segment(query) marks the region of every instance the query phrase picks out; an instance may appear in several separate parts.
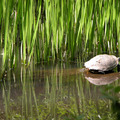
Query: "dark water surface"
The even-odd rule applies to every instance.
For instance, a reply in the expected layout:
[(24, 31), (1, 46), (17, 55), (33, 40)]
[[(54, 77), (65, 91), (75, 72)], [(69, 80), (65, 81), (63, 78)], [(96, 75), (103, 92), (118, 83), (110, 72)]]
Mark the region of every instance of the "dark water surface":
[(120, 73), (100, 74), (94, 74), (90, 73), (81, 66), (74, 63), (62, 64), (58, 63), (53, 65), (32, 65), (28, 68), (24, 66), (20, 66), (14, 70), (9, 69), (5, 74), (3, 78), (0, 83), (0, 120), (4, 120), (8, 119), (13, 120), (50, 120), (76, 120), (80, 119), (87, 120), (107, 119), (112, 120), (116, 118), (111, 111), (111, 105), (109, 100), (102, 97), (103, 96), (100, 91), (104, 89), (107, 86), (111, 85), (115, 86), (119, 85)]

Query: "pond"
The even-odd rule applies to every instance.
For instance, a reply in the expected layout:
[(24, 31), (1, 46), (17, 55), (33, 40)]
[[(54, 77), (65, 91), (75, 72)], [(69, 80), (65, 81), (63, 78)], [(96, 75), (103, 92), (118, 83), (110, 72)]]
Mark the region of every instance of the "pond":
[(15, 70), (9, 69), (5, 72), (3, 77), (0, 82), (0, 119), (20, 120), (77, 120), (95, 120), (100, 119), (105, 120), (109, 119), (114, 120), (115, 116), (111, 110), (111, 101), (104, 98), (101, 92), (105, 87), (111, 85), (116, 86), (119, 84), (120, 74), (116, 72), (117, 73), (111, 73), (102, 75), (100, 74), (94, 74), (90, 73), (83, 68), (83, 63), (79, 64), (75, 63), (61, 63), (53, 64), (51, 63), (46, 65), (31, 64), (29, 68), (23, 65), (19, 65)]

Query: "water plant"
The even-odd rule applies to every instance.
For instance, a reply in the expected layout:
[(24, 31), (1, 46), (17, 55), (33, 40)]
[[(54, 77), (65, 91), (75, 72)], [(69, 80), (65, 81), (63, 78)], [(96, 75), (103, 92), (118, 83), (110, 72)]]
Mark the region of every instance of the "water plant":
[[(1, 0), (0, 11), (0, 32), (1, 46), (3, 47), (4, 51), (3, 64), (6, 65), (10, 61), (11, 68), (17, 64), (17, 59), (21, 59), (24, 64), (29, 63), (34, 58), (36, 62), (53, 60), (53, 61), (58, 59), (63, 60), (72, 60), (77, 57), (81, 55), (80, 59), (87, 53), (93, 52), (93, 54), (104, 53), (112, 53), (120, 50), (120, 34), (119, 36), (120, 28), (120, 13), (119, 0), (113, 1), (115, 0), (110, 0), (106, 1), (102, 0), (89, 0), (91, 1), (83, 0), (79, 0), (73, 1), (75, 0), (68, 1), (60, 0), (62, 1), (54, 0), (53, 1), (47, 0), (34, 1), (32, 0), (27, 1), (25, 0), (18, 1), (12, 0)], [(16, 54), (16, 50), (18, 51)]]

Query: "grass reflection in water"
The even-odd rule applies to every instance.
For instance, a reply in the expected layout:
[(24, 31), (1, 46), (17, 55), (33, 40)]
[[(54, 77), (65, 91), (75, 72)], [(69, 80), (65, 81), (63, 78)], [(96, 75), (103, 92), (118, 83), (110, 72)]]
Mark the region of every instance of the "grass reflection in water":
[(6, 76), (1, 83), (2, 84), (1, 95), (1, 105), (0, 109), (1, 113), (0, 117), (4, 119), (22, 119), (24, 120), (29, 119), (33, 120), (35, 119), (44, 120), (48, 120), (52, 119), (56, 120), (60, 120), (64, 119), (69, 120), (73, 120), (84, 119), (82, 120), (91, 119), (114, 119), (114, 117), (111, 112), (110, 109), (110, 101), (109, 100), (105, 100), (99, 97), (101, 96), (99, 90), (102, 87), (98, 86), (96, 87), (95, 85), (91, 84), (84, 78), (84, 74), (80, 72), (80, 69), (76, 68), (68, 68), (64, 69), (57, 67), (52, 68), (48, 69), (41, 69), (30, 67), (32, 68), (26, 69), (25, 67), (21, 67), (20, 70), (17, 70), (13, 72), (9, 71)]

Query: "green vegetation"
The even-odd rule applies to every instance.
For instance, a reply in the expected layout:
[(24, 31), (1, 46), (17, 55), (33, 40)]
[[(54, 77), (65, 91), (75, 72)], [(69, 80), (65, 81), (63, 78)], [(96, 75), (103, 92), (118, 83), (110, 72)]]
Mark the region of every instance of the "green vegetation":
[[(2, 115), (3, 119), (21, 119), (25, 120), (28, 119), (32, 120), (37, 119), (51, 119), (60, 120), (64, 119), (68, 120), (89, 119), (108, 119), (114, 120), (115, 118), (114, 112), (118, 118), (120, 112), (115, 110), (115, 106), (119, 104), (119, 96), (113, 103), (114, 113), (111, 113), (110, 103), (111, 103), (109, 94), (105, 94), (109, 99), (107, 102), (99, 98), (93, 98), (94, 94), (96, 91), (95, 86), (93, 91), (93, 89), (89, 82), (84, 83), (86, 81), (82, 74), (80, 75), (75, 74), (75, 77), (70, 76), (69, 77), (70, 73), (63, 77), (64, 71), (60, 70), (62, 71), (57, 72), (58, 69), (52, 71), (49, 76), (42, 68), (42, 73), (34, 71), (36, 62), (39, 63), (45, 62), (64, 61), (76, 60), (78, 65), (83, 63), (78, 63), (78, 61), (83, 61), (91, 54), (107, 53), (111, 54), (115, 52), (120, 52), (120, 0), (1, 0), (0, 5), (0, 52), (2, 49), (3, 59), (3, 66), (0, 71), (0, 82), (2, 86), (0, 88), (2, 92), (2, 98), (0, 103), (4, 102), (4, 111), (0, 112), (0, 118)], [(34, 80), (36, 80), (41, 83), (38, 85), (44, 85), (38, 87), (39, 92), (37, 95), (37, 85)], [(18, 71), (15, 69), (8, 69), (15, 67), (21, 71)], [(28, 68), (24, 68), (26, 64), (29, 65)], [(18, 72), (14, 74), (15, 70)], [(39, 68), (39, 69), (44, 66), (40, 66)], [(0, 58), (1, 60), (1, 53)]]
[(83, 74), (78, 73), (78, 75), (75, 71), (74, 74), (65, 74), (70, 71), (63, 71), (63, 69), (57, 69), (55, 68), (50, 71), (48, 70), (37, 70), (33, 71), (33, 67), (29, 68), (30, 69), (25, 69), (25, 67), (20, 67), (22, 68), (15, 70), (17, 71), (8, 71), (8, 73), (1, 83), (2, 87), (1, 88), (2, 93), (3, 93), (2, 97), (1, 102), (4, 107), (4, 109), (0, 108), (0, 117), (7, 120), (24, 120), (28, 119), (33, 120), (39, 119), (37, 120), (52, 120), (50, 119), (59, 120), (91, 120), (95, 119), (95, 120), (99, 119), (106, 120), (115, 120), (115, 116), (111, 111), (111, 104), (110, 100), (107, 100), (100, 98), (100, 92), (98, 92), (99, 88), (99, 87), (92, 85), (87, 81), (85, 79), (83, 75)]
[(63, 60), (71, 60), (79, 56), (80, 60), (84, 54), (88, 53), (93, 52), (93, 54), (104, 53), (112, 53), (120, 50), (120, 8), (119, 4), (120, 4), (119, 0), (113, 1), (115, 0), (69, 0), (71, 1), (63, 0), (59, 1), (59, 0), (27, 0), (29, 1), (23, 0), (18, 1), (14, 0), (2, 0), (0, 6), (0, 33), (1, 45), (4, 49), (4, 55), (3, 64), (8, 66), (8, 61), (10, 61), (10, 66), (17, 65), (18, 58), (24, 63), (29, 63), (33, 57), (36, 62), (53, 60), (53, 61), (58, 59)]
[(112, 104), (111, 105), (111, 109), (116, 119), (117, 120), (119, 120), (120, 118), (120, 85), (116, 84), (116, 86), (110, 85), (106, 86), (105, 89), (101, 90), (102, 93), (104, 97), (110, 100), (111, 100)]

